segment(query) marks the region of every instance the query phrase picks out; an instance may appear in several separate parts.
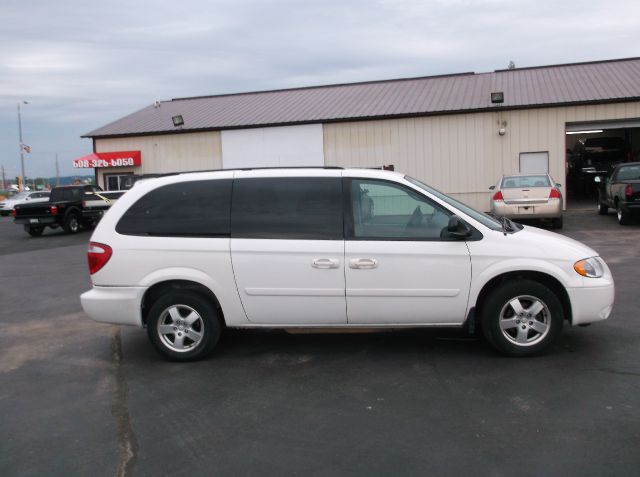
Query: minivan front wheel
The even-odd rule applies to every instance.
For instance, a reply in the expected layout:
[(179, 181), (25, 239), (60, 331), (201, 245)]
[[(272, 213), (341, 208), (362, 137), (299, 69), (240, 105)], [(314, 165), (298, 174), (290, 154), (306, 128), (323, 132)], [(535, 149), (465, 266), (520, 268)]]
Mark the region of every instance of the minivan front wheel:
[(166, 358), (176, 361), (187, 361), (200, 359), (206, 356), (213, 350), (220, 336), (220, 324), (215, 307), (206, 299), (196, 293), (184, 292), (169, 292), (157, 300), (150, 309), (147, 322), (147, 330), (149, 338), (156, 349)]
[(487, 339), (498, 351), (509, 356), (527, 356), (541, 353), (551, 344), (561, 331), (564, 318), (563, 308), (556, 294), (541, 283), (523, 279), (519, 279), (501, 286), (489, 294), (482, 308), (482, 328)]

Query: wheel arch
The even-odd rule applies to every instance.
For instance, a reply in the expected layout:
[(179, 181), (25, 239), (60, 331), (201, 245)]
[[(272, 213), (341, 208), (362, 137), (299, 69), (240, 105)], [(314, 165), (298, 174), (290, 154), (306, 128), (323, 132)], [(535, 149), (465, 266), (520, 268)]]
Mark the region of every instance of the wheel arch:
[(219, 313), (220, 322), (223, 327), (226, 326), (224, 311), (217, 296), (210, 288), (196, 281), (181, 279), (170, 279), (156, 283), (147, 289), (142, 297), (141, 308), (141, 313), (143, 326), (146, 326), (149, 311), (155, 301), (164, 294), (170, 291), (187, 291), (195, 293), (207, 300), (212, 302)]
[(67, 209), (64, 214), (64, 220), (66, 220), (69, 215), (73, 214), (77, 215), (79, 222), (82, 217), (82, 212), (80, 208), (76, 206), (72, 206)]
[(570, 299), (565, 287), (558, 279), (544, 272), (522, 270), (518, 271), (506, 272), (496, 276), (489, 280), (482, 288), (479, 293), (475, 302), (475, 310), (476, 316), (481, 316), (482, 311), (482, 307), (488, 295), (495, 287), (507, 282), (519, 279), (531, 280), (540, 283), (544, 285), (556, 294), (562, 305), (565, 318), (570, 323), (572, 323), (572, 309)]

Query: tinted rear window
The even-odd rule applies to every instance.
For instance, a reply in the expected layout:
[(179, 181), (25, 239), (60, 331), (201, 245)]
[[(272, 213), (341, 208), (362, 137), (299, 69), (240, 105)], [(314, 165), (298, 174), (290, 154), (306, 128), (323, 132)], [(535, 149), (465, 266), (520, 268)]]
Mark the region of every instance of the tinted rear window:
[(233, 188), (232, 237), (244, 238), (339, 240), (343, 239), (342, 184), (341, 178), (297, 178), (253, 178), (236, 180)]
[(132, 235), (205, 237), (228, 237), (230, 229), (230, 204), (232, 180), (216, 180), (185, 182), (164, 186), (150, 191), (130, 207), (117, 224), (116, 229), (118, 233)]
[(50, 197), (52, 202), (59, 201), (77, 201), (81, 200), (83, 195), (83, 191), (81, 187), (75, 187), (73, 188), (63, 188), (53, 189)]
[(551, 185), (548, 176), (544, 175), (534, 175), (530, 176), (508, 176), (503, 178), (501, 189), (518, 188), (547, 187), (551, 187)]
[(635, 165), (633, 166), (628, 166), (620, 167), (617, 174), (617, 180), (640, 180), (640, 165)]

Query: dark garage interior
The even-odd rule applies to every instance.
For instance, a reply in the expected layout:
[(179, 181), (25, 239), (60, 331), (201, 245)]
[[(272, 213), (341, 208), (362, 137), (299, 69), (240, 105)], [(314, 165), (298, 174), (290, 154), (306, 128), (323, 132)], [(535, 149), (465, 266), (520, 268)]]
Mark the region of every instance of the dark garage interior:
[(575, 207), (586, 206), (596, 201), (597, 191), (594, 180), (595, 176), (606, 176), (617, 163), (624, 162), (640, 161), (640, 120), (620, 121), (609, 123), (583, 123), (567, 124), (566, 131), (566, 195), (568, 207)]

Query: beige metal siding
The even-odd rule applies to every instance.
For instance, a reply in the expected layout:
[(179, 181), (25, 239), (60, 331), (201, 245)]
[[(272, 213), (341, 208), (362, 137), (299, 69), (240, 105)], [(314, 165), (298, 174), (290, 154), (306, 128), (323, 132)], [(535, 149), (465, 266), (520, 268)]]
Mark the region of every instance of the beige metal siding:
[(137, 174), (208, 170), (222, 168), (222, 156), (220, 131), (211, 132), (175, 134), (105, 139), (96, 139), (96, 152), (101, 152), (141, 150), (142, 166), (135, 168), (111, 168), (98, 170), (98, 184), (103, 185), (103, 173), (123, 173), (133, 171)]
[[(488, 210), (489, 193), (488, 187), (496, 183), (501, 174), (519, 172), (519, 152), (549, 151), (549, 173), (561, 184), (565, 184), (565, 122), (640, 118), (640, 102), (626, 103), (489, 112), (402, 119), (394, 119), (358, 122), (330, 123), (324, 125), (324, 144), (325, 164), (329, 166), (356, 167), (370, 167), (393, 164), (396, 170), (413, 176), (482, 210)], [(506, 121), (506, 134), (499, 137), (498, 130), (503, 121)]]

